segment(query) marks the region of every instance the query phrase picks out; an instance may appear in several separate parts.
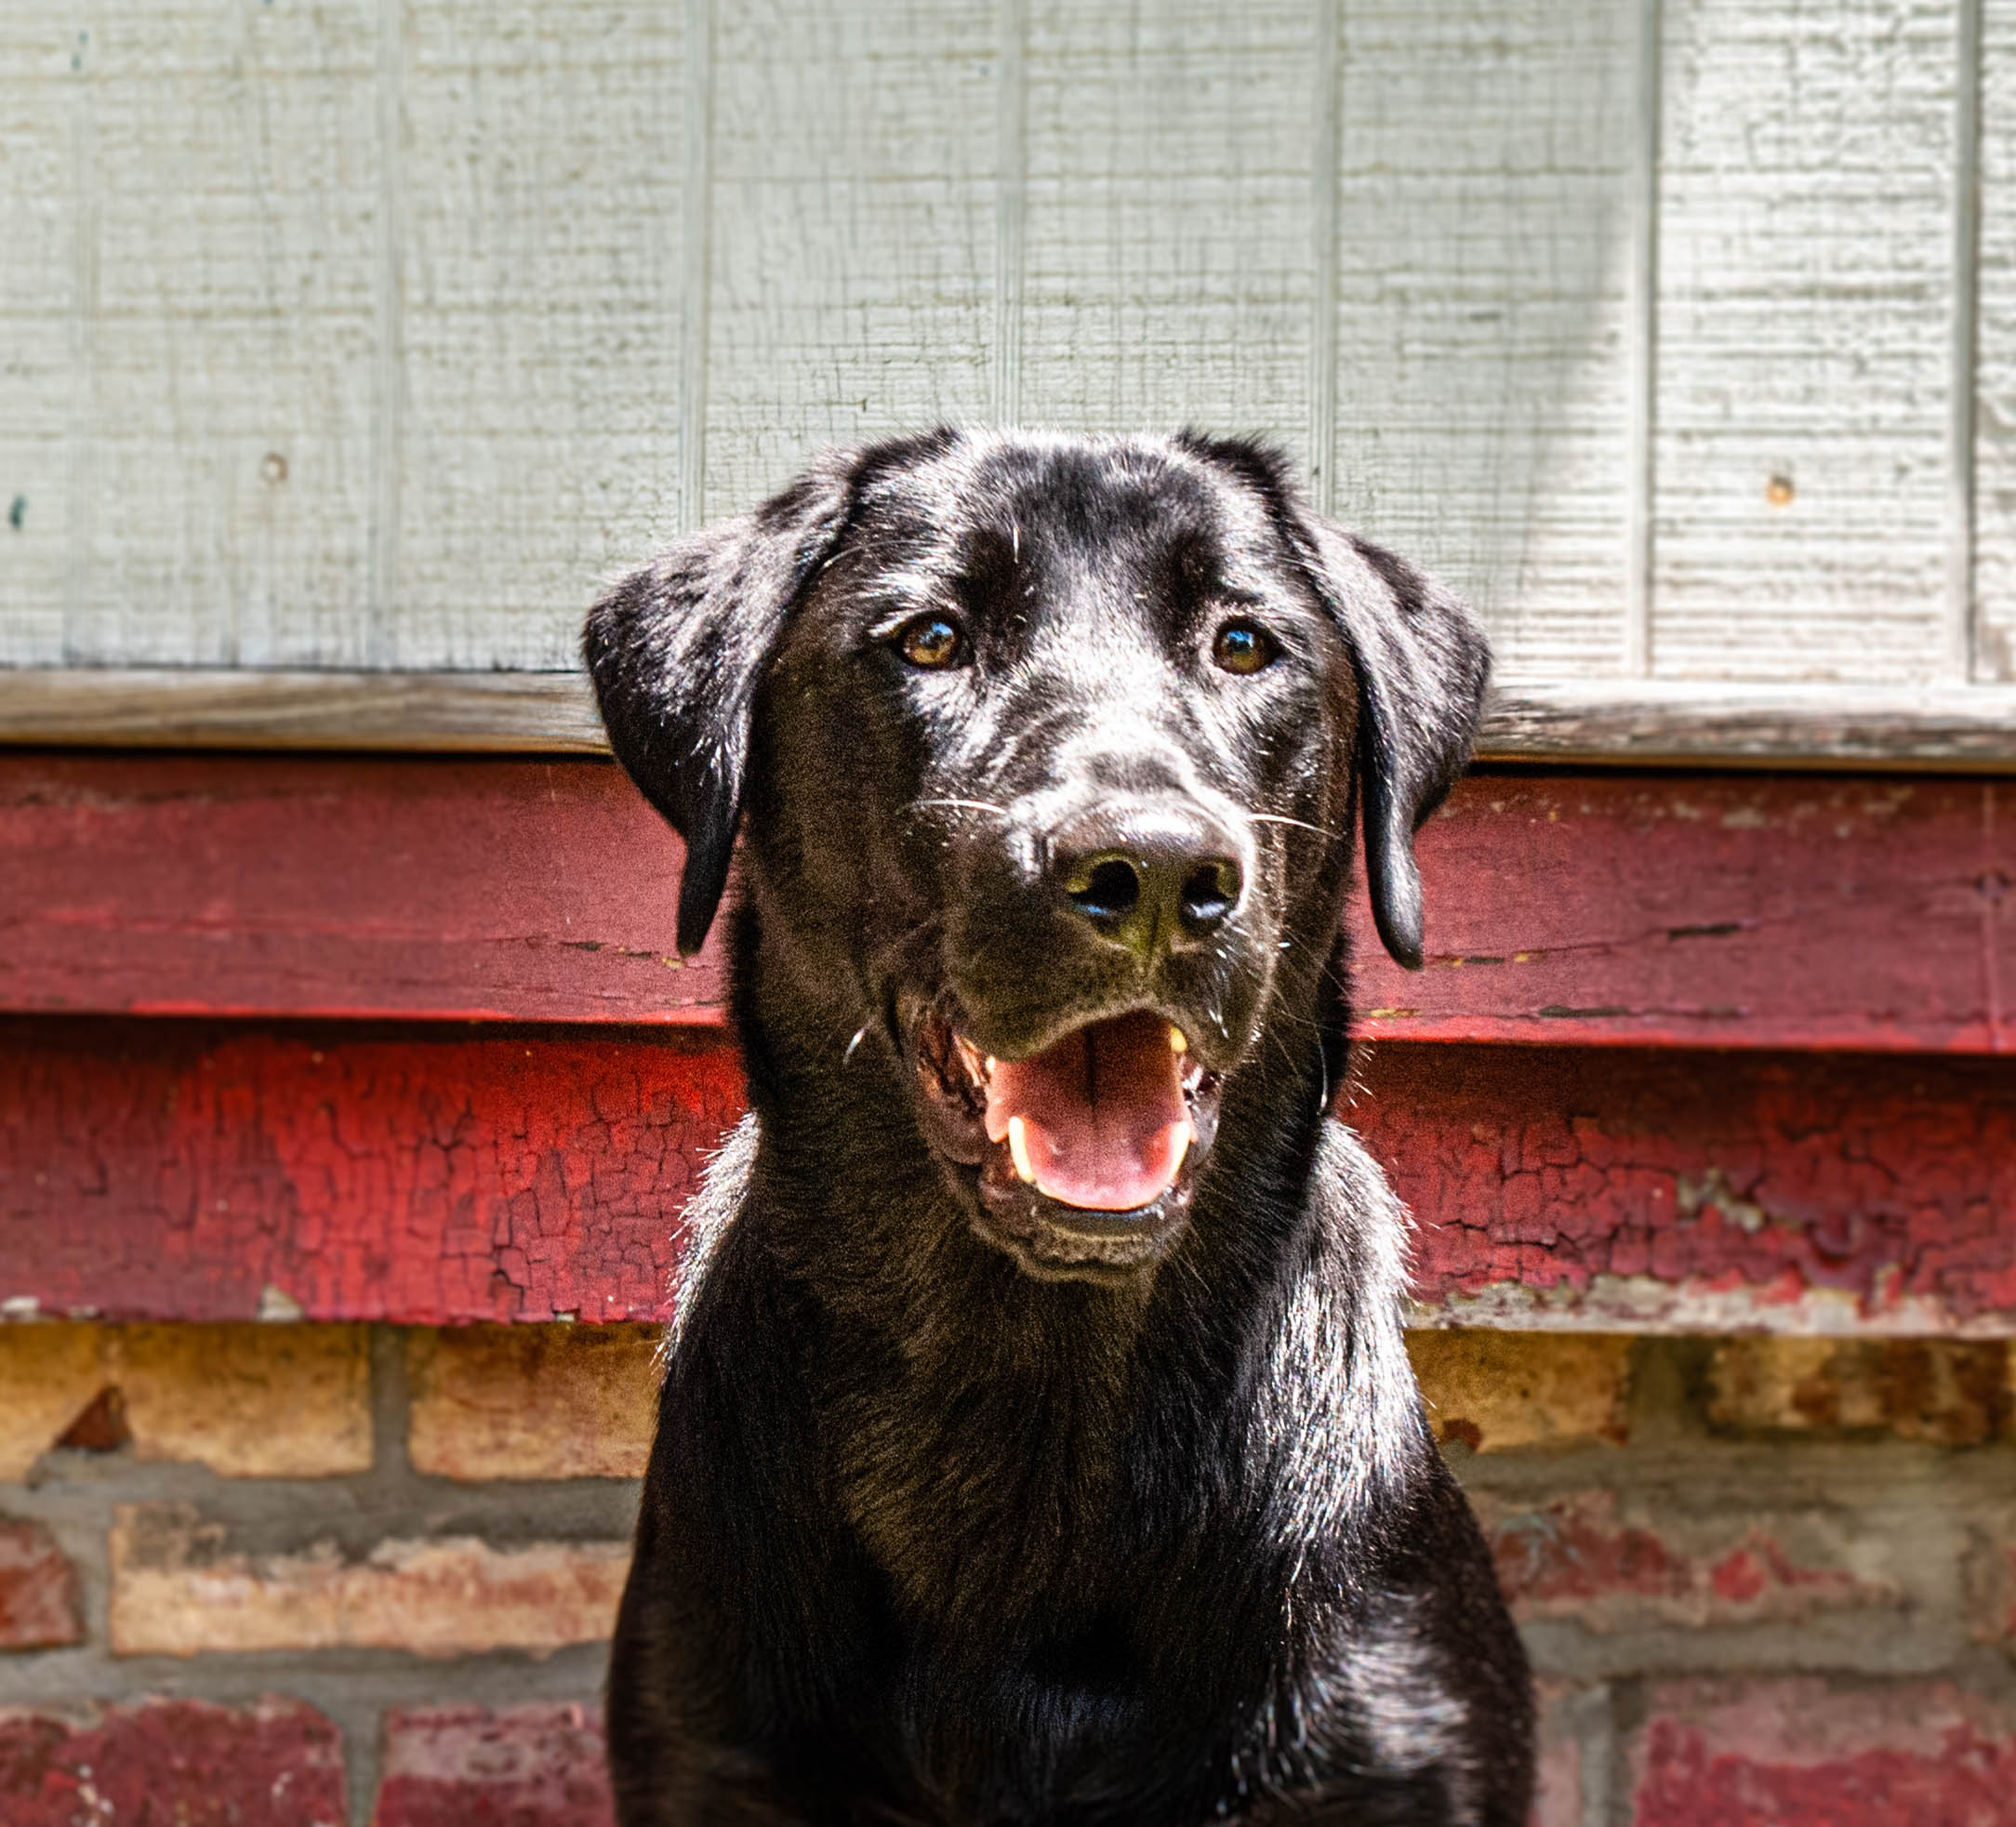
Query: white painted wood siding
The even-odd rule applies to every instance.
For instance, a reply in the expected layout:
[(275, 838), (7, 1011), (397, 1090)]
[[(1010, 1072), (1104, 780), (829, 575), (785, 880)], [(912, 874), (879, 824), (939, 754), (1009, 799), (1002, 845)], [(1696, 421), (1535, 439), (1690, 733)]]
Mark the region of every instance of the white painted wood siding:
[(1485, 609), (1507, 683), (1670, 695), (1689, 683), (1938, 692), (2016, 679), (2016, 0), (1143, 0), (1111, 7), (1049, 0), (80, 0), (0, 18), (0, 667), (546, 672), (571, 668), (580, 611), (601, 578), (670, 534), (778, 486), (816, 446), (937, 420), (1263, 430), (1285, 444), (1340, 517), (1442, 572)]

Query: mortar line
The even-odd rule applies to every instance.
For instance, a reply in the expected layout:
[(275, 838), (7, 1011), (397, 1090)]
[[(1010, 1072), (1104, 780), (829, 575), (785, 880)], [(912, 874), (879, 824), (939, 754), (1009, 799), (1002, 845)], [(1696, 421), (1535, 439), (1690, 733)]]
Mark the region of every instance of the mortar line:
[(1028, 143), (1027, 114), (1027, 0), (997, 0), (995, 19), (997, 63), (995, 310), (991, 408), (995, 425), (1007, 428), (1019, 422), (1021, 415)]
[(1632, 678), (1650, 677), (1654, 660), (1653, 618), (1655, 547), (1660, 206), (1663, 63), (1663, 0), (1641, 0), (1638, 11), (1634, 99), (1637, 129), (1632, 145), (1629, 265), (1626, 303), (1627, 376), (1625, 671)]
[(706, 476), (710, 355), (713, 197), (711, 146), (715, 86), (712, 0), (686, 0), (684, 19), (684, 175), (683, 218), (678, 519), (681, 532), (692, 532), (703, 524), (706, 517)]
[(1312, 269), (1308, 455), (1313, 504), (1325, 516), (1334, 512), (1338, 339), (1337, 335), (1341, 132), (1340, 0), (1315, 0), (1311, 158), (1311, 252)]
[(1953, 682), (1967, 683), (1973, 675), (1975, 648), (1974, 557), (1976, 507), (1975, 451), (1981, 205), (1982, 0), (1958, 0), (1956, 30), (1955, 165), (1952, 232), (1952, 312), (1949, 329), (1949, 394), (1946, 433), (1945, 670)]
[(404, 0), (380, 0), (378, 23), (377, 125), (379, 168), (375, 254), (373, 404), (370, 453), (371, 486), (368, 536), (368, 595), (360, 658), (368, 666), (389, 666), (398, 658), (395, 611), (400, 536), (404, 367), (404, 240), (405, 222), (403, 152), (404, 77)]

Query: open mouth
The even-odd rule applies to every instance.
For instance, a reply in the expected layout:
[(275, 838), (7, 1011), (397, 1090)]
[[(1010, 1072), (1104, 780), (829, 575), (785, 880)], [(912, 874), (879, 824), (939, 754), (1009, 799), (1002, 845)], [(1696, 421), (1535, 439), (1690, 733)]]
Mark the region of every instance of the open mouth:
[(988, 1056), (937, 1010), (925, 1010), (911, 1026), (913, 1053), (930, 1142), (955, 1164), (977, 1169), (981, 1209), (1018, 1256), (1035, 1255), (1048, 1270), (1131, 1266), (1160, 1249), (1181, 1219), (1197, 1166), (1208, 1150), (1215, 1129), (1220, 1078), (1197, 1060), (1181, 1027), (1161, 1013), (1139, 1010), (1083, 1024), (1027, 1058), (1012, 1061)]

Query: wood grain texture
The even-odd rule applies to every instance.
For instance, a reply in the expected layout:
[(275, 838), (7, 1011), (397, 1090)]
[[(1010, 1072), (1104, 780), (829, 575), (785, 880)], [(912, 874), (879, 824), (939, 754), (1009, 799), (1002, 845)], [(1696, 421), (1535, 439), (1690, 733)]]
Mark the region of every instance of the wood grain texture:
[(7, 344), (0, 364), (0, 660), (48, 666), (62, 661), (70, 542), (66, 430), (73, 405), (73, 347), (78, 327), (80, 212), (69, 204), (80, 115), (60, 79), (72, 57), (82, 58), (75, 22), (67, 15), (11, 8), (0, 20), (0, 333)]
[(1442, 575), (1483, 607), (1505, 679), (1600, 678), (1623, 669), (1628, 558), (1628, 301), (1636, 0), (1384, 0), (1343, 7), (1335, 470), (1338, 516)]
[(1973, 676), (1983, 680), (2016, 682), (2016, 7), (2008, 0), (1981, 0), (1979, 252), (1977, 265), (1977, 387), (1972, 488), (1974, 626), (1972, 646)]
[[(683, 1202), (742, 1099), (738, 1066), (724, 1042), (693, 1051), (640, 1035), (269, 1032), (184, 1023), (0, 1022), (0, 1298), (8, 1313), (216, 1321), (253, 1318), (285, 1299), (313, 1320), (663, 1319), (670, 1312)], [(1416, 1322), (1638, 1330), (2016, 1334), (2016, 1264), (2008, 1231), (2016, 1188), (2016, 1087), (1989, 1061), (1622, 1053), (1393, 1045), (1376, 1048), (1343, 1114), (1359, 1129), (1416, 1215)]]
[(683, 261), (687, 208), (707, 206), (682, 180), (686, 146), (684, 19), (679, 7), (612, 8), (599, 0), (535, 0), (501, 5), (452, 3), (402, 8), (396, 351), (396, 434), (388, 444), (397, 518), (382, 647), (367, 660), (414, 669), (567, 669), (577, 660), (580, 617), (602, 578), (638, 561), (671, 531), (680, 471)]
[[(20, 757), (0, 763), (0, 1010), (719, 1024), (720, 967), (712, 947), (686, 970), (670, 967), (678, 841), (607, 762)], [(1420, 837), (1430, 958), (1423, 973), (1402, 973), (1376, 946), (1354, 900), (1359, 1025), (1372, 1037), (1613, 1045), (1632, 1043), (1982, 1052), (2014, 1046), (2016, 815), (2000, 783), (1801, 775), (1485, 775), (1465, 782)]]
[(1234, 8), (1191, 0), (1144, 8), (1105, 8), (1039, 0), (1028, 8), (1027, 60), (1027, 185), (1018, 417), (1028, 422), (1089, 431), (1169, 430), (1187, 423), (1271, 431), (1306, 464), (1313, 292), (1311, 200), (1316, 59), (1309, 0), (1268, 0)]
[[(586, 677), (573, 672), (276, 671), (247, 669), (0, 669), (0, 743), (111, 747), (446, 750), (606, 754), (606, 741)], [(1477, 745), (1481, 761), (1689, 765), (1868, 765), (2008, 772), (2016, 767), (2016, 694), (1988, 685), (1898, 694), (1879, 688), (1718, 687), (1623, 681), (1615, 685), (1503, 685), (1491, 692)]]
[(1674, 0), (1665, 8), (1653, 668), (1665, 678), (1949, 682), (1945, 611), (1956, 49), (1955, 0)]
[(81, 19), (69, 75), (74, 138), (65, 201), (80, 238), (65, 477), (30, 478), (29, 498), (68, 492), (64, 657), (75, 663), (276, 665), (360, 660), (355, 642), (368, 623), (378, 139), (377, 7), (355, 0), (306, 8), (159, 0), (108, 0)]
[[(320, 7), (113, 0), (80, 17), (0, 23), (0, 665), (536, 671), (572, 666), (578, 613), (603, 574), (783, 483), (815, 446), (941, 420), (1015, 417), (1087, 429), (1200, 422), (1281, 437), (1346, 520), (1447, 576), (1483, 604), (1507, 682), (1555, 690), (1620, 679), (1643, 655), (1662, 680), (1952, 688), (1970, 555), (1979, 593), (1976, 673), (2009, 674), (2011, 231), (2008, 118), (2016, 34), (2007, 0), (1985, 0), (1978, 70), (1958, 23), (1975, 0), (1364, 0), (1074, 8), (1041, 0), (617, 7), (343, 0)], [(1983, 101), (1978, 499), (1952, 458), (1968, 424), (1965, 105), (1978, 79)], [(1643, 68), (1664, 125), (1660, 182), (1651, 183)]]
[(609, 762), (224, 760), (157, 757), (125, 761), (8, 761), (0, 793), (0, 1006), (76, 1011), (188, 1012), (720, 1025), (722, 981), (715, 946), (682, 966), (673, 941), (679, 841)]
[(2008, 789), (1997, 783), (1817, 776), (1484, 776), (1468, 779), (1416, 839), (1427, 906), (1427, 968), (1408, 974), (1373, 945), (1359, 946), (1355, 992), (1362, 1032), (1417, 1039), (1996, 1052), (2016, 1048), (2016, 1020), (2001, 986), (2016, 980), (2016, 925), (2006, 915), (2016, 873), (2016, 829)]
[(898, 0), (898, 4), (838, 7), (810, 0), (763, 0), (716, 8), (713, 47), (712, 202), (704, 514), (737, 513), (779, 487), (817, 447), (948, 421), (988, 417), (996, 286), (996, 41), (993, 0)]

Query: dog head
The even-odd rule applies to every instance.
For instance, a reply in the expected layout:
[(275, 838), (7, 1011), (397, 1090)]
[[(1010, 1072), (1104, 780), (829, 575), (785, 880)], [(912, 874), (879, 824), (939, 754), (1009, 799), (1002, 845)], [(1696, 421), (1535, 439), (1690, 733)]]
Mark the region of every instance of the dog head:
[(678, 940), (696, 949), (721, 901), (738, 824), (766, 962), (829, 1026), (834, 1059), (869, 1035), (899, 1072), (917, 1130), (979, 1234), (1038, 1276), (1109, 1278), (1155, 1261), (1182, 1227), (1229, 1087), (1255, 1069), (1272, 1018), (1303, 1019), (1335, 957), (1355, 822), (1361, 807), (1368, 889), (1381, 938), (1403, 964), (1421, 963), (1422, 909), (1412, 837), (1466, 763), (1489, 665), (1484, 637), (1467, 609), (1401, 560), (1355, 539), (1305, 508), (1278, 457), (1253, 444), (1203, 438), (1088, 440), (943, 431), (828, 456), (754, 512), (695, 534), (614, 589), (590, 613), (585, 648), (615, 753), (686, 842)]

